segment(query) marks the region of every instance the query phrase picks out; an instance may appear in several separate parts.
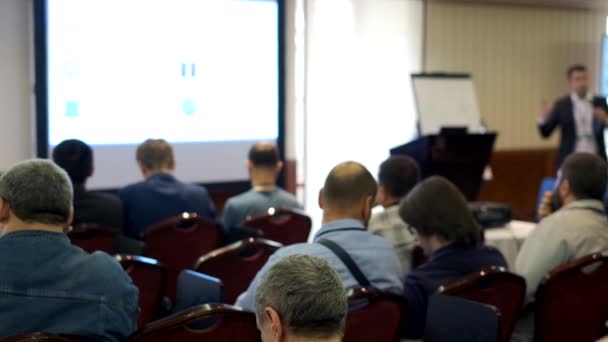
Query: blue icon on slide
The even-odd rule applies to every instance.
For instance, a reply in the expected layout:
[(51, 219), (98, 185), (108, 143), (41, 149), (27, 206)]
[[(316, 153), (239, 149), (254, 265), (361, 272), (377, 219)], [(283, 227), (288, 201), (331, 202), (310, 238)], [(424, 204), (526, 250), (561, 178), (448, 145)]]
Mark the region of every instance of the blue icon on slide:
[(192, 115), (194, 114), (196, 110), (196, 106), (194, 101), (190, 99), (186, 99), (184, 102), (182, 107), (184, 114), (188, 115)]
[(79, 110), (79, 105), (77, 101), (70, 101), (66, 102), (66, 109), (65, 116), (68, 117), (77, 117), (80, 115)]
[(194, 78), (196, 75), (196, 65), (197, 64), (193, 63), (189, 65), (185, 63), (182, 63), (181, 66), (181, 76), (184, 78), (188, 78), (186, 77), (190, 76)]

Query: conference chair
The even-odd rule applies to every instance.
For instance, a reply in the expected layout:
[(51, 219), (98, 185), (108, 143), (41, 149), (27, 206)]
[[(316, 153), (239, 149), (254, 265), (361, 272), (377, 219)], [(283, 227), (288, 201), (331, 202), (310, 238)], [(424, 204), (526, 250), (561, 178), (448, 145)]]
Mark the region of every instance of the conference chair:
[(500, 312), (493, 306), (488, 305), (460, 298), (437, 293), (430, 297), (427, 315), (425, 331), (424, 342), (441, 342), (448, 341), (471, 342), (496, 342), (500, 341)]
[(525, 280), (521, 277), (512, 273), (507, 272), (506, 268), (493, 266), (466, 276), (440, 287), (438, 292), (444, 294), (458, 297), (493, 306), (497, 308), (501, 315), (501, 341), (508, 341), (521, 314), (526, 293), (526, 285)]
[(183, 270), (178, 277), (175, 303), (173, 307), (173, 313), (177, 313), (195, 306), (214, 303), (224, 303), (223, 284), (221, 280), (217, 278), (191, 270)]
[(66, 230), (66, 233), (72, 244), (77, 246), (90, 253), (97, 251), (103, 251), (110, 254), (113, 253), (116, 234), (111, 228), (96, 224), (80, 224)]
[(311, 218), (302, 211), (294, 209), (285, 209), (271, 208), (264, 212), (247, 218), (242, 225), (246, 227), (256, 229), (262, 233), (262, 237), (269, 240), (276, 241), (284, 245), (288, 245), (307, 241), (311, 230), (312, 224)]
[(400, 296), (383, 292), (373, 288), (357, 288), (348, 290), (349, 310), (347, 317), (345, 336), (342, 342), (399, 342), (401, 327), (404, 322), (404, 315), (406, 302), (404, 298)]
[[(173, 341), (188, 342), (211, 341), (234, 342), (257, 342), (261, 341), (260, 335), (257, 329), (255, 314), (230, 305), (222, 304), (205, 304), (185, 310), (169, 317), (153, 322), (136, 332), (129, 340), (135, 342), (164, 342)], [(195, 328), (200, 324), (210, 320), (214, 323), (210, 326), (202, 329)]]
[(597, 253), (590, 255), (557, 267), (545, 276), (536, 293), (535, 314), (535, 341), (595, 341), (606, 335), (608, 316), (608, 296), (606, 292), (606, 284), (608, 284), (608, 256)]
[(259, 239), (250, 238), (213, 251), (199, 258), (193, 268), (197, 271), (221, 279), (224, 286), (224, 295), (226, 303), (234, 303), (239, 295), (245, 291), (257, 273), (264, 265), (270, 256), (283, 245), (277, 242), (258, 238)]
[(143, 238), (145, 245), (144, 254), (159, 261), (166, 267), (168, 275), (168, 281), (165, 293), (172, 301), (175, 297), (177, 277), (182, 270), (191, 268), (200, 256), (219, 247), (223, 238), (223, 230), (220, 224), (202, 217), (194, 213), (184, 213), (178, 216), (152, 226), (145, 231)]
[(85, 341), (75, 338), (71, 337), (67, 337), (39, 332), (33, 333), (28, 333), (20, 335), (7, 338), (0, 340), (0, 342), (76, 342)]
[(116, 255), (114, 257), (121, 265), (126, 272), (131, 278), (134, 284), (139, 290), (139, 303), (141, 311), (138, 323), (140, 327), (158, 318), (160, 314), (161, 305), (167, 282), (167, 272), (164, 266), (156, 260), (149, 258), (139, 256), (127, 255)]

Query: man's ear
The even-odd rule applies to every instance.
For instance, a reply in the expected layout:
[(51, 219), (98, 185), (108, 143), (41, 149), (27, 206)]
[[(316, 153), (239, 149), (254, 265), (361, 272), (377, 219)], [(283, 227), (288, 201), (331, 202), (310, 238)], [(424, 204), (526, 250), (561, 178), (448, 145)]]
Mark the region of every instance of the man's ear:
[(245, 163), (245, 165), (248, 171), (251, 173), (254, 168), (254, 164), (249, 160), (248, 159)]
[(558, 190), (562, 199), (566, 198), (567, 196), (571, 194), (571, 186), (568, 180), (566, 179), (564, 179), (559, 186)]
[(377, 191), (375, 199), (375, 205), (382, 205), (385, 201), (385, 189), (383, 185), (379, 185)]
[(140, 168), (140, 172), (144, 175), (146, 174), (147, 170), (147, 169), (143, 164), (141, 161), (137, 160), (137, 163), (139, 170)]
[(318, 198), (318, 202), (319, 208), (323, 210), (324, 208), (324, 191), (322, 188), (319, 192)]
[(270, 333), (272, 337), (272, 341), (282, 341), (283, 337), (285, 333), (283, 327), (281, 319), (277, 312), (271, 307), (267, 307), (264, 311), (264, 314), (268, 324), (270, 325)]
[(66, 222), (66, 226), (71, 226), (73, 222), (74, 216), (74, 208), (73, 205), (70, 209), (69, 218), (68, 216), (68, 221)]
[(365, 198), (362, 204), (361, 210), (362, 210), (361, 214), (365, 224), (367, 225), (371, 216), (371, 211), (374, 205), (374, 201), (375, 197), (370, 195), (370, 196), (365, 197)]
[(10, 216), (10, 207), (8, 203), (4, 198), (0, 197), (0, 223), (7, 224)]

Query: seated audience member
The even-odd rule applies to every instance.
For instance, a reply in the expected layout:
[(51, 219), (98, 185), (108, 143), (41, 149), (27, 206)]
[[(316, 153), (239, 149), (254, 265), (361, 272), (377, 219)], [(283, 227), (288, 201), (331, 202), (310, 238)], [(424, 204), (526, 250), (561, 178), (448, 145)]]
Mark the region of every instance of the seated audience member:
[(79, 140), (71, 139), (62, 142), (54, 148), (52, 155), (53, 161), (67, 172), (72, 182), (74, 194), (73, 197), (74, 215), (73, 226), (84, 223), (91, 224), (99, 224), (106, 227), (114, 229), (118, 232), (122, 231), (123, 225), (123, 216), (122, 205), (118, 196), (97, 192), (87, 191), (85, 186), (87, 179), (93, 175), (94, 168), (93, 163), (93, 152), (90, 146)]
[[(517, 257), (515, 265), (515, 271), (526, 279), (527, 289), (527, 302), (533, 302), (536, 291), (543, 277), (553, 269), (563, 264), (596, 252), (608, 252), (608, 220), (604, 209), (603, 198), (607, 183), (608, 169), (605, 161), (597, 155), (588, 153), (575, 153), (566, 158), (561, 169), (561, 176), (553, 197), (557, 203), (558, 210), (543, 219), (525, 240)], [(533, 316), (530, 312), (525, 315), (519, 323), (514, 334), (514, 340), (531, 340), (533, 333)]]
[[(253, 312), (256, 291), (263, 276), (273, 265), (289, 255), (302, 254), (323, 258), (339, 273), (345, 288), (359, 287), (366, 282), (378, 289), (398, 294), (402, 293), (403, 285), (401, 281), (402, 273), (400, 262), (391, 244), (383, 238), (368, 232), (366, 228), (370, 215), (376, 191), (376, 184), (374, 178), (364, 166), (355, 162), (344, 162), (333, 168), (327, 177), (319, 196), (319, 206), (323, 211), (322, 226), (315, 236), (313, 243), (303, 243), (291, 245), (280, 249), (271, 256), (265, 265), (258, 273), (249, 287), (238, 299), (236, 305)], [(338, 255), (323, 243), (333, 243), (346, 253), (366, 279), (358, 280)]]
[(561, 177), (554, 193), (550, 195), (558, 209), (544, 218), (530, 234), (525, 241), (516, 259), (515, 271), (523, 276), (526, 280), (527, 286), (528, 300), (533, 301), (534, 294), (542, 278), (550, 271), (560, 265), (595, 252), (603, 252), (608, 251), (608, 222), (603, 204), (603, 198), (607, 183), (608, 169), (604, 160), (594, 154), (584, 153), (575, 153), (566, 158), (561, 169)]
[(247, 164), (252, 186), (251, 190), (231, 198), (225, 204), (222, 215), (222, 221), (226, 230), (239, 226), (244, 222), (246, 218), (264, 211), (272, 207), (277, 208), (292, 208), (303, 209), (294, 196), (276, 185), (277, 177), (283, 166), (279, 158), (279, 154), (276, 145), (269, 143), (257, 143), (250, 149)]
[(332, 267), (323, 259), (304, 255), (293, 255), (284, 258), (272, 266), (263, 277), (255, 297), (255, 309), (258, 325), (263, 342), (289, 342), (293, 341), (310, 342), (339, 342), (344, 334), (346, 317), (348, 310), (347, 296), (340, 277)]
[(206, 188), (197, 185), (180, 182), (171, 174), (175, 168), (175, 161), (171, 145), (167, 141), (160, 139), (148, 139), (138, 147), (136, 154), (137, 163), (145, 179), (144, 181), (129, 185), (118, 192), (123, 204), (125, 215), (125, 234), (132, 238), (141, 238), (146, 228), (152, 225), (185, 212), (194, 212), (211, 219), (215, 219), (215, 207)]
[(399, 215), (399, 205), (400, 201), (420, 180), (420, 172), (417, 162), (411, 158), (406, 156), (392, 156), (381, 164), (378, 177), (378, 190), (375, 202), (385, 209), (381, 212), (373, 214), (368, 225), (368, 230), (373, 233), (382, 236), (392, 243), (400, 259), (404, 272), (409, 272), (412, 265), (412, 253), (416, 244), (414, 236), (409, 232), (407, 224), (403, 221)]
[(406, 276), (404, 284), (404, 293), (407, 300), (407, 318), (401, 337), (410, 340), (419, 340), (423, 338), (429, 297), (442, 285), (490, 266), (507, 266), (504, 258), (498, 250), (481, 244), (481, 227), (476, 223), (463, 194), (451, 182), (441, 177), (435, 176), (423, 181), (412, 190), (401, 203), (399, 212), (403, 220), (409, 224), (425, 254), (429, 256), (428, 262), (413, 270)]
[(0, 226), (2, 230), (0, 240), (0, 311), (2, 315), (0, 326), (0, 338), (36, 331), (77, 336), (94, 341), (122, 341), (135, 330), (138, 316), (138, 291), (122, 268), (112, 257), (102, 252), (88, 253), (72, 245), (63, 231), (70, 223), (72, 216), (72, 186), (66, 173), (50, 161), (42, 160), (30, 160), (15, 165), (0, 178)]

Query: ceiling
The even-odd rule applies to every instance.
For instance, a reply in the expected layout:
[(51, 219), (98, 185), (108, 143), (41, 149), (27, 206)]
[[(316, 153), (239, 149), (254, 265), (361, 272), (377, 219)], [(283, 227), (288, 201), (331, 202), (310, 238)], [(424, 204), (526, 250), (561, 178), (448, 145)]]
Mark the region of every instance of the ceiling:
[[(494, 4), (492, 3), (499, 4), (523, 5), (534, 6), (543, 6), (567, 8), (592, 9), (597, 9), (608, 10), (608, 0), (449, 0), (449, 1), (472, 2)], [(429, 0), (432, 1), (439, 1), (437, 0)]]

